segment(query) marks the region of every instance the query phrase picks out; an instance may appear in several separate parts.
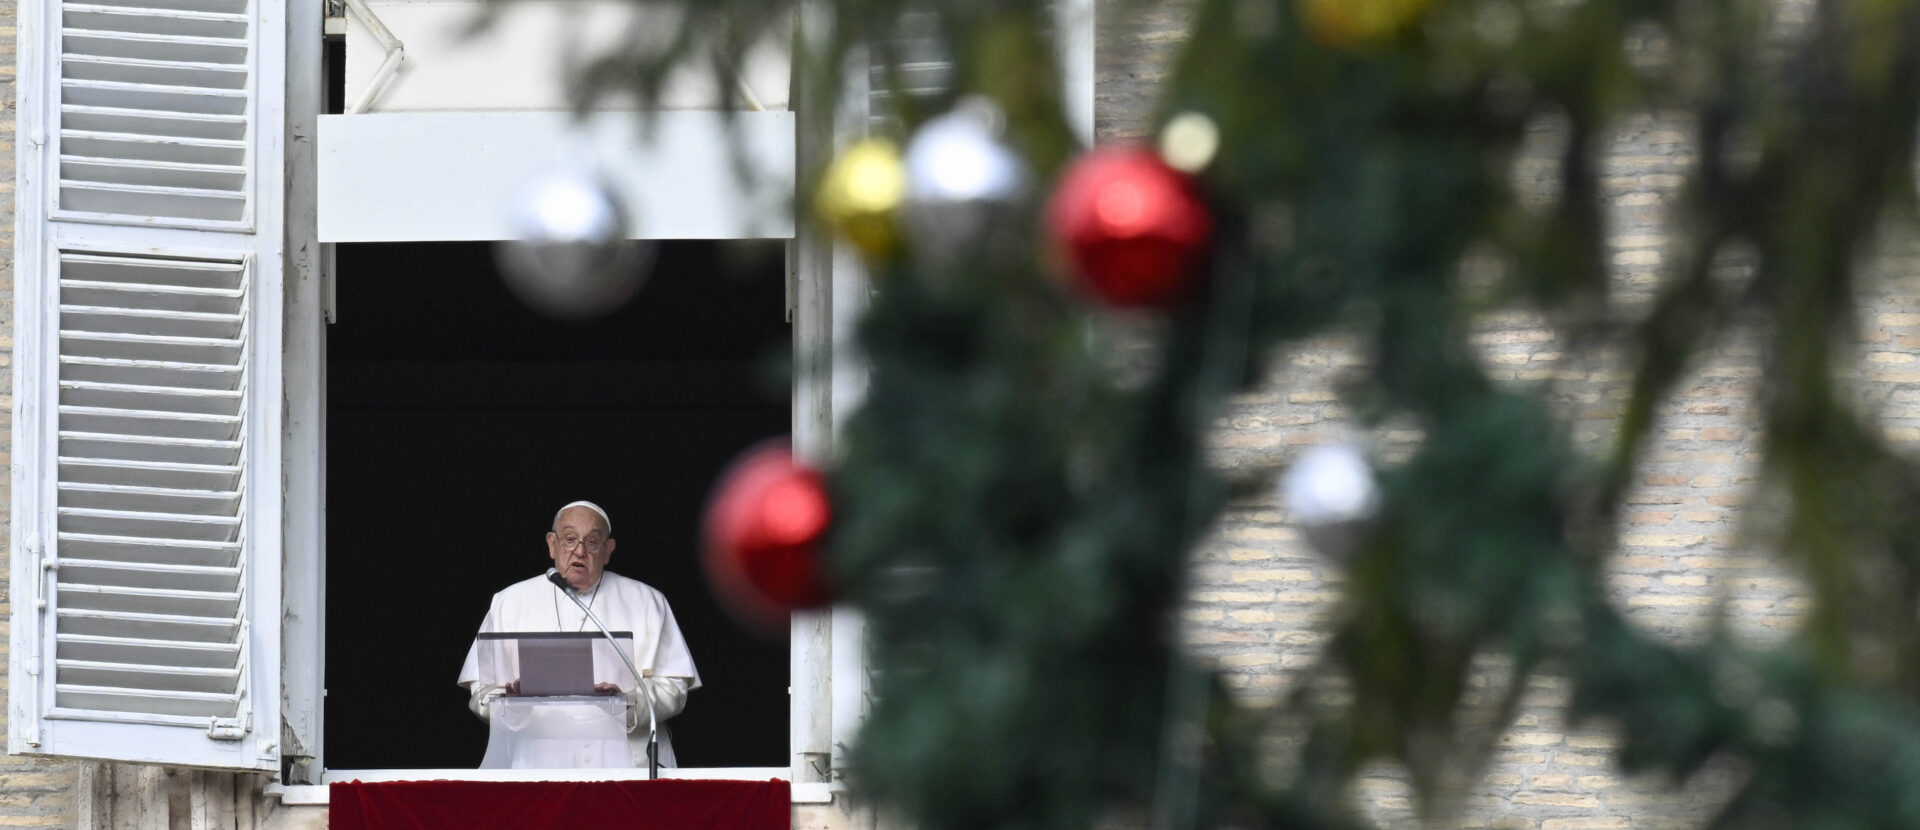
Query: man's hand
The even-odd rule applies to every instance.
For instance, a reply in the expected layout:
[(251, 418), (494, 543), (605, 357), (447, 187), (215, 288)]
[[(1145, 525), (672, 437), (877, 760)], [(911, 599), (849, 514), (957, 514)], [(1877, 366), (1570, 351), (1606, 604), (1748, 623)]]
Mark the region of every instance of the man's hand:
[(615, 695), (620, 694), (620, 689), (616, 684), (610, 683), (596, 683), (593, 689), (594, 694), (599, 695)]
[(518, 696), (520, 693), (520, 680), (517, 678), (504, 686), (505, 694), (509, 696)]

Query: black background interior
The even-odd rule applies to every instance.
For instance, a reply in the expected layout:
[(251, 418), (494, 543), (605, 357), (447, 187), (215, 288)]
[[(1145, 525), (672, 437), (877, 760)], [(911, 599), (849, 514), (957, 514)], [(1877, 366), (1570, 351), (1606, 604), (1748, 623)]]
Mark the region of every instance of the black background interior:
[(595, 500), (612, 514), (617, 545), (608, 569), (647, 582), (667, 594), (706, 684), (671, 724), (681, 766), (786, 766), (788, 652), (784, 638), (743, 629), (717, 607), (699, 566), (697, 528), (701, 508), (717, 473), (743, 448), (790, 429), (782, 248), (778, 242), (672, 242), (664, 244), (637, 298), (606, 317), (584, 322), (555, 321), (530, 311), (507, 291), (495, 270), (490, 243), (342, 244), (337, 255), (337, 322), (329, 327), (327, 355), (327, 628), (325, 754), (329, 769), (476, 767), (485, 749), (486, 727), (468, 712), (455, 676), (493, 592), (549, 566), (543, 538), (555, 508), (577, 498)]

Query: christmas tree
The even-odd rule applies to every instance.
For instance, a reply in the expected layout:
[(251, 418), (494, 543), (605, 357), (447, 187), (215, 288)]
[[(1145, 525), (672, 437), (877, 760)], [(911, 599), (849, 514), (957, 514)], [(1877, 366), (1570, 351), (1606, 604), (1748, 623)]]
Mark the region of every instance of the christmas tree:
[[(1715, 756), (1740, 759), (1748, 773), (1714, 822), (1724, 826), (1920, 826), (1920, 478), (1854, 403), (1843, 382), (1856, 295), (1872, 246), (1912, 224), (1920, 5), (1906, 0), (1584, 0), (1205, 0), (1159, 97), (1154, 147), (1082, 150), (1062, 118), (1045, 3), (735, 0), (686, 4), (681, 42), (740, 48), (802, 11), (808, 66), (825, 78), (862, 54), (898, 85), (901, 21), (929, 19), (956, 68), (950, 90), (891, 96), (900, 133), (849, 149), (818, 175), (803, 206), (867, 256), (874, 296), (858, 335), (870, 386), (824, 473), (835, 519), (822, 554), (833, 590), (867, 614), (876, 701), (851, 757), (850, 783), (888, 811), (925, 827), (1084, 827), (1132, 808), (1173, 826), (1352, 826), (1347, 785), (1367, 764), (1387, 759), (1408, 769), (1428, 818), (1445, 821), (1453, 794), (1480, 772), (1529, 675), (1551, 667), (1573, 679), (1570, 717), (1619, 725), (1618, 767), (1683, 779)], [(1278, 470), (1231, 474), (1207, 463), (1205, 438), (1225, 399), (1259, 378), (1277, 347), (1333, 332), (1353, 338), (1360, 359), (1341, 396), (1361, 424), (1408, 423), (1421, 437), (1406, 458), (1387, 462), (1363, 446), (1295, 463), (1286, 487), (1293, 517), (1349, 574), (1320, 657), (1277, 707), (1247, 707), (1173, 635), (1195, 548), (1230, 499), (1268, 491)], [(1701, 350), (1740, 323), (1761, 332), (1763, 465), (1750, 501), (1768, 511), (1764, 549), (1804, 576), (1813, 600), (1802, 630), (1780, 645), (1757, 646), (1723, 634), (1680, 646), (1633, 627), (1609, 598), (1601, 573), (1618, 548), (1624, 497), (1648, 449), (1658, 411)], [(1699, 147), (1664, 221), (1672, 246), (1649, 309), (1625, 325), (1611, 295), (1600, 167), (1610, 128), (1650, 111), (1690, 123)], [(1603, 454), (1580, 452), (1540, 387), (1495, 381), (1469, 342), (1476, 319), (1509, 308), (1540, 310), (1568, 333), (1568, 349), (1631, 354), (1630, 394)], [(622, 56), (596, 76), (649, 88), (681, 54)], [(1476, 657), (1505, 658), (1513, 676), (1483, 707), (1465, 706)], [(1549, 136), (1543, 186), (1513, 173), (1539, 136)]]

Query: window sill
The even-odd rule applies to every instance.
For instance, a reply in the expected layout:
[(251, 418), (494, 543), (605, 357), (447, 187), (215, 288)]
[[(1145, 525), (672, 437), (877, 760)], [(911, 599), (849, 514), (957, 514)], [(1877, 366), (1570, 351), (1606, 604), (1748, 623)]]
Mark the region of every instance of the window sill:
[[(329, 784), (346, 781), (377, 782), (423, 780), (491, 781), (571, 781), (634, 780), (647, 778), (644, 768), (623, 769), (486, 770), (472, 769), (327, 770), (320, 785), (269, 785), (265, 790), (284, 804), (324, 806), (329, 803)], [(743, 768), (673, 768), (660, 770), (661, 779), (713, 779), (746, 780), (788, 779), (792, 771), (785, 767), (747, 767)], [(824, 783), (799, 783), (791, 785), (791, 799), (793, 804), (823, 804), (831, 802), (839, 785)]]

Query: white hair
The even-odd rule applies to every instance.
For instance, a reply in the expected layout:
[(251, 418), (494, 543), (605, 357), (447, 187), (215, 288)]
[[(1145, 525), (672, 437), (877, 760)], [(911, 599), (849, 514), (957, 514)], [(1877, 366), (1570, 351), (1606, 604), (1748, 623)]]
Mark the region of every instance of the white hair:
[(583, 507), (589, 509), (600, 517), (606, 529), (607, 536), (611, 537), (611, 523), (607, 513), (597, 505), (589, 501), (577, 500), (565, 505), (557, 511), (554, 517), (551, 530), (556, 533), (562, 515), (568, 510), (578, 507)]

